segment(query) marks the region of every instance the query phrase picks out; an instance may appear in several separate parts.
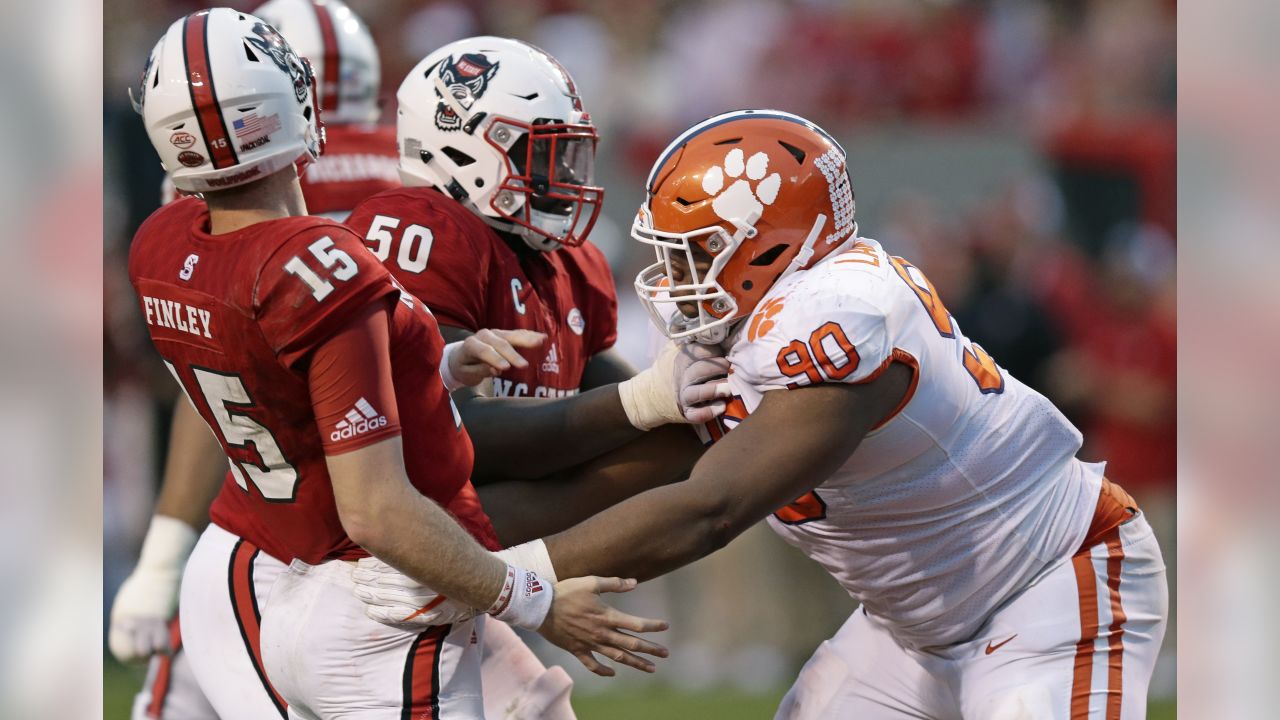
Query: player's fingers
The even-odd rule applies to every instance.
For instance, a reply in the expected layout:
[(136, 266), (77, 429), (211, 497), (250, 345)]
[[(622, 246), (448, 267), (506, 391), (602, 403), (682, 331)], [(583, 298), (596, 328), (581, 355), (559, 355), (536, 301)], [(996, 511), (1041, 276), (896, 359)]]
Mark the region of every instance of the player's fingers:
[(466, 340), (469, 357), (464, 359), (464, 370), (473, 365), (481, 364), (504, 371), (510, 369), (510, 364), (491, 346), (475, 336), (471, 336)]
[(574, 653), (575, 657), (589, 670), (593, 673), (605, 677), (613, 677), (616, 673), (612, 668), (599, 662), (590, 652), (583, 653)]
[(513, 365), (520, 368), (527, 367), (528, 363), (520, 354), (518, 350), (500, 334), (490, 330), (488, 335), (485, 339), (486, 343), (500, 354), (505, 359)]
[(692, 363), (685, 371), (685, 376), (693, 382), (704, 382), (714, 379), (722, 379), (727, 377), (730, 367), (729, 361), (725, 358), (713, 358)]
[(660, 632), (669, 629), (669, 623), (663, 620), (645, 618), (624, 613), (613, 608), (609, 608), (605, 618), (608, 625), (619, 629), (639, 633)]
[(722, 415), (727, 409), (727, 403), (720, 401), (709, 404), (685, 408), (683, 414), (687, 422), (694, 424), (709, 422)]
[(644, 672), (651, 673), (655, 672), (656, 668), (655, 664), (650, 661), (618, 648), (597, 648), (596, 651), (617, 662)]
[(665, 658), (669, 656), (669, 650), (663, 645), (632, 635), (614, 630), (610, 630), (606, 634), (604, 642), (614, 648), (633, 653), (643, 653), (657, 657)]
[(689, 406), (697, 405), (716, 400), (722, 400), (731, 396), (732, 394), (727, 382), (716, 382), (714, 383), (705, 383), (687, 386), (681, 389), (680, 397), (682, 405)]
[(626, 579), (614, 577), (597, 577), (592, 578), (595, 586), (594, 591), (599, 594), (600, 593), (610, 592), (619, 593), (628, 592), (636, 587), (638, 583), (635, 579), (630, 578)]
[(495, 330), (494, 332), (515, 347), (530, 349), (540, 347), (545, 343), (548, 336), (544, 333), (528, 330), (518, 329), (520, 330)]

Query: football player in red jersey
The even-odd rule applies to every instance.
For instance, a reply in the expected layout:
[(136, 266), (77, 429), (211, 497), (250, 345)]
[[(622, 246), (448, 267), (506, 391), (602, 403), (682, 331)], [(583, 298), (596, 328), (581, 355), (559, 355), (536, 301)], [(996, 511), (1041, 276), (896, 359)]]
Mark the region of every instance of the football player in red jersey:
[[(183, 634), (199, 683), (222, 717), (282, 717), (286, 698), (300, 715), (328, 715), (359, 705), (369, 718), (430, 711), (436, 717), (480, 717), (477, 652), (468, 640), (481, 634), (484, 620), (413, 634), (370, 621), (351, 593), (353, 562), (371, 552), (451, 597), (489, 608), (499, 619), (535, 629), (577, 655), (598, 651), (645, 670), (652, 666), (627, 650), (664, 655), (662, 648), (619, 631), (651, 632), (664, 624), (621, 615), (599, 602), (599, 591), (630, 589), (631, 581), (584, 578), (554, 584), (485, 550), (497, 546), (489, 520), (469, 496), (472, 447), (447, 392), (523, 360), (514, 349), (539, 344), (535, 333), (486, 333), (446, 348), (425, 305), (403, 292), (345, 227), (307, 215), (297, 169), (318, 157), (323, 140), (310, 69), (271, 26), (246, 13), (217, 7), (174, 22), (151, 54), (136, 100), (154, 146), (179, 189), (205, 195), (173, 203), (158, 211), (137, 231), (128, 266), (154, 346), (227, 455), (231, 469), (211, 511), (212, 522), (194, 548), (182, 582)], [(259, 560), (265, 554), (296, 564), (274, 579)], [(331, 676), (358, 664), (366, 671), (360, 678)]]
[[(207, 523), (208, 509), (221, 482), (222, 452), (188, 402), (180, 397), (175, 404), (165, 475), (145, 553), (113, 605), (115, 616), (147, 618), (137, 623), (113, 622), (112, 648), (123, 661), (151, 658), (145, 683), (133, 702), (133, 720), (216, 720), (216, 714), (198, 686), (183, 652), (179, 624), (174, 614), (181, 569), (196, 538), (196, 529)], [(340, 0), (269, 0), (253, 13), (277, 29), (299, 55), (308, 59), (315, 73), (318, 97), (326, 129), (325, 152), (302, 173), (301, 188), (309, 213), (341, 221), (360, 200), (398, 184), (394, 127), (379, 124), (380, 61), (376, 45), (365, 23)], [(162, 202), (169, 203), (178, 197), (171, 179), (166, 177), (162, 190)], [(182, 144), (195, 143), (194, 135), (177, 137)]]
[[(453, 394), (478, 451), (473, 480), (504, 544), (514, 544), (558, 531), (638, 491), (681, 478), (702, 449), (693, 432), (679, 427), (645, 435), (653, 423), (635, 410), (633, 370), (615, 351), (617, 304), (613, 279), (604, 254), (586, 240), (602, 204), (603, 190), (593, 185), (596, 132), (570, 75), (551, 55), (525, 42), (497, 37), (476, 37), (455, 41), (432, 52), (409, 72), (398, 91), (397, 131), (403, 187), (376, 194), (358, 205), (346, 222), (409, 291), (431, 307), (447, 340), (460, 340), (486, 327), (523, 328), (547, 334), (547, 343), (529, 358), (529, 364), (499, 373), (487, 394), (463, 388)], [(506, 717), (513, 702), (531, 717), (573, 717), (568, 698), (572, 682), (560, 667), (547, 670), (509, 629), (491, 624), (484, 655), (486, 705), (493, 717)], [(627, 480), (621, 467), (653, 454), (665, 457), (669, 465)], [(590, 476), (580, 488), (574, 478)]]

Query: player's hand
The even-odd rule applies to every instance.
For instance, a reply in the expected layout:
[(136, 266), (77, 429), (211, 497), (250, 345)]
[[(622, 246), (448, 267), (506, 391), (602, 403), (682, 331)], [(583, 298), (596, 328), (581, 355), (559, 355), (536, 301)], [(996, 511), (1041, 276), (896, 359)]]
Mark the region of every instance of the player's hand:
[(669, 654), (666, 648), (631, 634), (663, 631), (668, 628), (668, 622), (637, 617), (616, 610), (603, 601), (601, 594), (607, 592), (628, 592), (637, 586), (635, 579), (606, 578), (589, 576), (560, 581), (555, 586), (554, 600), (549, 613), (538, 632), (551, 642), (571, 653), (593, 673), (606, 677), (615, 675), (614, 669), (596, 658), (594, 653), (645, 672), (655, 672), (654, 664), (635, 653), (664, 658)]
[(108, 643), (112, 653), (121, 663), (144, 662), (155, 653), (167, 653), (171, 651), (169, 639), (169, 623), (176, 609), (180, 575), (158, 573), (146, 570), (135, 570), (120, 587), (112, 606)]
[(138, 564), (118, 590), (112, 605), (108, 638), (108, 645), (114, 656), (123, 663), (143, 661), (158, 652), (171, 652), (169, 623), (176, 613), (180, 583), (186, 560), (196, 540), (195, 531), (187, 524), (174, 518), (157, 515), (153, 518), (142, 547)]
[(705, 423), (725, 412), (730, 392), (727, 381), (729, 365), (720, 348), (697, 343), (677, 344), (669, 341), (659, 353), (650, 367), (618, 385), (619, 397), (629, 420), (637, 429), (646, 430), (668, 423)]
[(450, 600), (409, 577), (377, 558), (367, 557), (358, 561), (352, 575), (355, 582), (354, 594), (365, 606), (366, 615), (377, 622), (406, 631), (420, 631), (431, 626), (461, 622), (478, 615), (481, 611)]
[(464, 386), (473, 386), (513, 368), (525, 368), (530, 363), (520, 355), (519, 349), (532, 349), (542, 346), (547, 336), (543, 333), (527, 330), (500, 330), (482, 329), (464, 340), (447, 345), (444, 353), (443, 374), (447, 386), (451, 391)]
[(720, 347), (694, 342), (679, 345), (679, 353), (675, 359), (673, 370), (677, 385), (680, 411), (687, 422), (697, 424), (708, 422), (723, 414), (727, 407), (727, 400), (732, 394), (727, 381), (730, 364)]

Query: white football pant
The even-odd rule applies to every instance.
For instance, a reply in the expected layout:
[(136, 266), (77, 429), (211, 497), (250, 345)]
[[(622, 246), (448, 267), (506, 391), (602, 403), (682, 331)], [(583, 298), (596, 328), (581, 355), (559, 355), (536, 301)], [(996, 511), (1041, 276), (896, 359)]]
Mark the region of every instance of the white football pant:
[(286, 717), (285, 703), (271, 685), (263, 668), (258, 638), (262, 611), (276, 578), (284, 573), (284, 565), (241, 538), (211, 523), (202, 534), (189, 559), (184, 573), (179, 601), (181, 634), (184, 650), (201, 690), (219, 717), (240, 720), (279, 720)]
[(912, 651), (898, 645), (888, 631), (859, 610), (812, 655), (777, 711), (776, 720), (847, 718), (958, 720), (1145, 720), (1148, 687), (1166, 627), (1168, 595), (1163, 558), (1147, 520), (1140, 514), (1097, 543), (1056, 564), (996, 612), (973, 640), (935, 651)]
[(289, 704), (289, 717), (299, 720), (358, 718), (365, 720), (484, 720), (480, 670), (481, 643), (487, 616), (415, 633), (392, 628), (366, 617), (364, 605), (354, 596), (353, 563), (337, 560), (311, 566), (296, 560), (278, 580), (263, 616), (261, 640), (265, 665), (274, 685)]

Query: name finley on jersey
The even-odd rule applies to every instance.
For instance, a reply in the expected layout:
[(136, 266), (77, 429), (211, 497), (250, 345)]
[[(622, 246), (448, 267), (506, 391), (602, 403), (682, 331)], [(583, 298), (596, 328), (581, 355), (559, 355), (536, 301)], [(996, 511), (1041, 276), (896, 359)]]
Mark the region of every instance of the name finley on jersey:
[(206, 310), (175, 301), (143, 295), (146, 320), (148, 324), (172, 328), (211, 339), (210, 328), (211, 311)]

